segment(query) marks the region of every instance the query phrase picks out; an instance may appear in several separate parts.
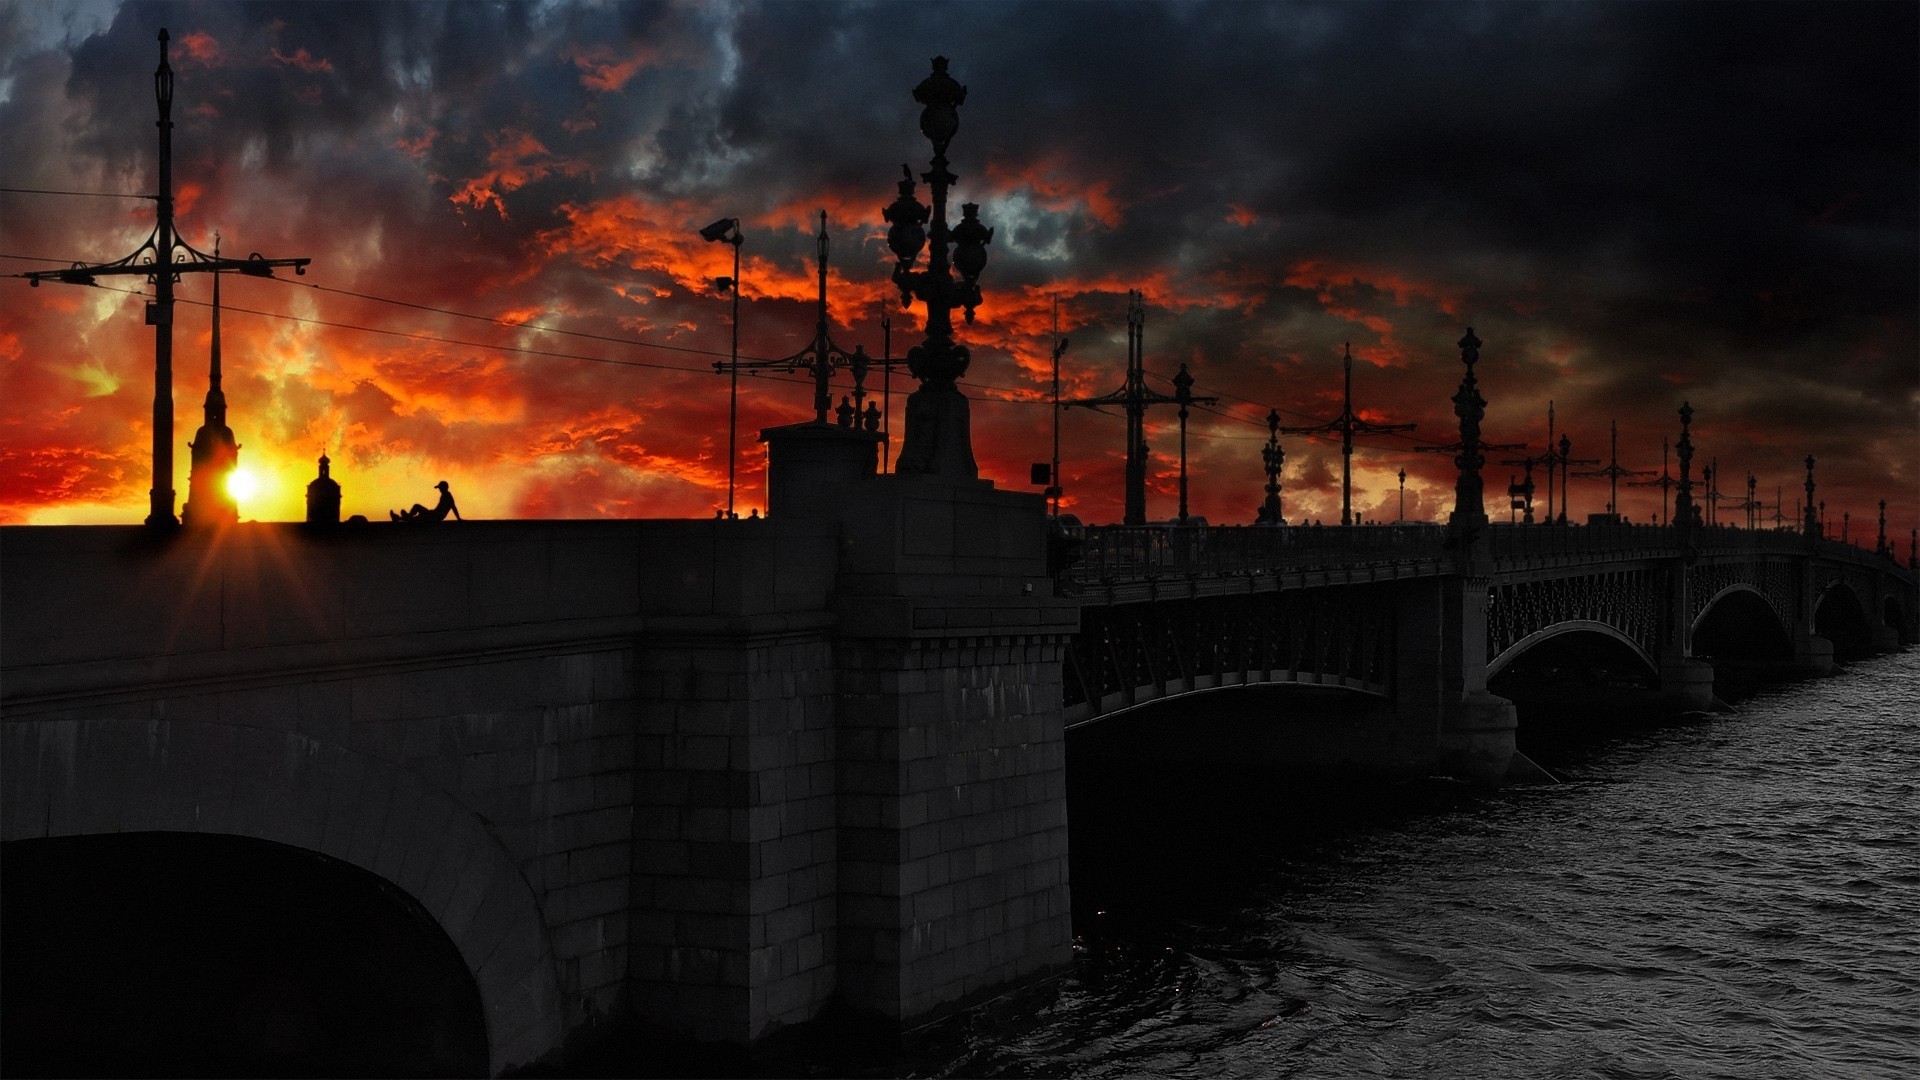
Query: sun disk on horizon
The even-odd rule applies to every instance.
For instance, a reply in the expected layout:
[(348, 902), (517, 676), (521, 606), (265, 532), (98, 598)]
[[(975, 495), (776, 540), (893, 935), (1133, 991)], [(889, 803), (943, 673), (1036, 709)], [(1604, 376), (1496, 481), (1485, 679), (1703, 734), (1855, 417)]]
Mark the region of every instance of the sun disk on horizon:
[(227, 478), (226, 485), (229, 495), (237, 502), (247, 500), (260, 489), (259, 479), (249, 469), (237, 468)]

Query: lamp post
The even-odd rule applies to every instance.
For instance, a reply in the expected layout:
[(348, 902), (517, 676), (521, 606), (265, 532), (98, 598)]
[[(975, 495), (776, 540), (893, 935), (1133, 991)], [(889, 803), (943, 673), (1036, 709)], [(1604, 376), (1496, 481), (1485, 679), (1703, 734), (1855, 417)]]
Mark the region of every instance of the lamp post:
[(1803, 531), (1808, 538), (1817, 538), (1820, 531), (1820, 520), (1816, 517), (1815, 500), (1816, 485), (1814, 475), (1815, 457), (1809, 453), (1804, 462), (1806, 470), (1805, 488), (1806, 494), (1804, 509)]
[(1060, 472), (1060, 360), (1068, 348), (1069, 340), (1059, 335), (1058, 301), (1056, 296), (1053, 302), (1053, 334), (1054, 340), (1051, 353), (1053, 410), (1052, 408), (1052, 454), (1050, 478), (1051, 482), (1046, 493), (1052, 500), (1051, 513), (1056, 519), (1060, 513), (1059, 500), (1064, 492)]
[(1266, 476), (1265, 497), (1258, 516), (1260, 520), (1272, 525), (1284, 525), (1284, 520), (1281, 496), (1282, 488), (1280, 478), (1284, 465), (1285, 454), (1278, 437), (1279, 427), (1279, 416), (1276, 409), (1271, 409), (1267, 418), (1270, 438), (1262, 449), (1262, 455)]
[[(954, 385), (970, 364), (970, 351), (953, 340), (952, 308), (961, 307), (969, 324), (981, 300), (978, 279), (985, 266), (992, 231), (978, 220), (978, 204), (962, 204), (963, 220), (949, 229), (946, 219), (947, 191), (959, 178), (948, 170), (946, 150), (958, 127), (958, 107), (965, 102), (966, 88), (947, 74), (948, 58), (934, 57), (931, 74), (915, 87), (911, 96), (923, 106), (919, 128), (935, 150), (928, 171), (920, 176), (931, 187), (932, 209), (916, 201), (914, 175), (906, 165), (896, 199), (881, 212), (889, 227), (887, 242), (898, 260), (891, 279), (900, 290), (903, 307), (917, 298), (926, 306), (925, 341), (907, 351), (908, 368), (922, 386), (908, 397), (903, 448), (894, 472), (968, 481), (977, 479), (978, 470), (971, 447), (967, 398)], [(915, 271), (914, 266), (931, 239), (927, 269)], [(954, 280), (951, 270), (959, 270), (960, 280)]]
[(1187, 423), (1189, 416), (1189, 407), (1194, 398), (1191, 392), (1193, 380), (1187, 369), (1186, 364), (1182, 363), (1173, 380), (1180, 424), (1180, 466), (1178, 486), (1179, 501), (1178, 510), (1178, 524), (1185, 525), (1188, 520)]
[(1674, 504), (1673, 520), (1675, 525), (1683, 529), (1693, 528), (1700, 523), (1692, 495), (1693, 487), (1689, 467), (1693, 456), (1693, 447), (1690, 435), (1690, 423), (1694, 413), (1689, 402), (1684, 402), (1679, 411), (1681, 422), (1681, 433), (1675, 447), (1680, 469), (1679, 485)]
[(722, 242), (730, 244), (733, 250), (733, 276), (716, 279), (715, 285), (732, 293), (732, 322), (729, 366), (730, 378), (729, 413), (727, 520), (735, 519), (737, 436), (739, 293), (740, 251), (743, 239), (737, 218), (723, 218), (700, 230), (701, 237), (709, 242)]
[(1882, 499), (1878, 504), (1879, 511), (1878, 526), (1878, 532), (1875, 549), (1877, 554), (1882, 554), (1891, 557), (1891, 551), (1886, 538), (1886, 500)]
[(1405, 519), (1405, 493), (1406, 471), (1403, 466), (1398, 472), (1399, 494), (1399, 507), (1397, 523), (1403, 523)]

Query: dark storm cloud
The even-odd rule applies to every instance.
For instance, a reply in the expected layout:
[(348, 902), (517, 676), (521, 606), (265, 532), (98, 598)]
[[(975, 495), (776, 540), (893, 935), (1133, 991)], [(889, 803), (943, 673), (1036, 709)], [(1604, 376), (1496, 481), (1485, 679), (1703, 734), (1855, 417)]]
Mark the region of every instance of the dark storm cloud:
[[(1644, 464), (1687, 396), (1731, 455), (1782, 460), (1855, 442), (1887, 447), (1911, 488), (1916, 394), (1917, 8), (1911, 4), (1220, 3), (262, 4), (128, 4), (58, 21), (11, 8), (0, 120), (31, 181), (144, 191), (151, 183), (152, 119), (145, 81), (161, 24), (174, 32), (181, 177), (205, 188), (183, 225), (226, 228), (251, 250), (322, 255), (328, 282), (465, 310), (545, 312), (572, 327), (700, 346), (725, 342), (724, 308), (705, 285), (726, 260), (689, 231), (721, 215), (749, 221), (747, 352), (785, 356), (809, 334), (813, 207), (834, 213), (834, 264), (864, 308), (886, 292), (880, 213), (904, 162), (926, 168), (909, 92), (938, 52), (970, 90), (952, 152), (957, 201), (979, 201), (995, 235), (970, 380), (1020, 393), (1040, 390), (1048, 295), (1060, 293), (1072, 347), (1068, 385), (1097, 394), (1119, 384), (1126, 289), (1147, 292), (1149, 366), (1162, 378), (1183, 360), (1236, 417), (1199, 420), (1214, 470), (1250, 459), (1229, 506), (1252, 505), (1267, 405), (1299, 424), (1337, 412), (1340, 345), (1354, 342), (1363, 411), (1420, 424), (1419, 439), (1449, 439), (1457, 337), (1470, 321), (1485, 339), (1490, 430), (1539, 441), (1548, 398), (1591, 448), (1618, 414), (1624, 446)], [(603, 370), (511, 360), (515, 397), (550, 421), (525, 444), (591, 450), (605, 398)], [(1005, 408), (977, 413), (992, 445), (1031, 441), (1037, 412)], [(710, 438), (691, 407), (646, 429), (651, 453)], [(59, 226), (6, 223), (7, 244), (75, 258), (104, 252), (53, 250)], [(1094, 470), (1113, 464), (1115, 426), (1087, 421), (1080, 453)], [(1440, 457), (1387, 454), (1371, 466), (1446, 483)], [(409, 443), (433, 442), (403, 386), (386, 385)], [(342, 390), (341, 413), (372, 425), (364, 391)], [(835, 329), (849, 341), (878, 337), (866, 324)], [(1103, 515), (1114, 493), (1081, 489)], [(368, 357), (343, 385), (378, 374)]]

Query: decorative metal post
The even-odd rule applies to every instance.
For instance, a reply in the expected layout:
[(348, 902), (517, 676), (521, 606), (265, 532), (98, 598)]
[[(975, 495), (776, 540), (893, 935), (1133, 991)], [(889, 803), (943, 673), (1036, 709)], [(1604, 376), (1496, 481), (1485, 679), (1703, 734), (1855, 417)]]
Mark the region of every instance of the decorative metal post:
[(1543, 461), (1546, 468), (1547, 489), (1546, 512), (1546, 524), (1552, 524), (1556, 522), (1555, 503), (1555, 480), (1558, 469), (1558, 458), (1554, 439), (1555, 419), (1555, 410), (1554, 403), (1550, 398), (1548, 413), (1548, 430)]
[(1193, 400), (1191, 389), (1194, 381), (1183, 361), (1173, 380), (1180, 424), (1180, 467), (1178, 481), (1178, 524), (1186, 525), (1188, 518), (1187, 426), (1190, 405)]
[(1747, 513), (1747, 530), (1754, 531), (1757, 527), (1757, 520), (1760, 507), (1756, 494), (1757, 479), (1751, 472), (1747, 478), (1747, 494), (1744, 508)]
[(1406, 471), (1403, 467), (1398, 470), (1399, 504), (1397, 523), (1403, 523), (1405, 519), (1405, 493)]
[[(1668, 511), (1671, 490), (1677, 482), (1670, 476), (1669, 467), (1671, 456), (1671, 446), (1669, 440), (1663, 437), (1663, 461), (1662, 468), (1657, 478), (1644, 481), (1628, 481), (1629, 486), (1638, 487), (1660, 486), (1662, 493), (1662, 510), (1659, 522), (1664, 527), (1669, 521)], [(1653, 476), (1652, 470), (1646, 470), (1641, 475)]]
[(1618, 444), (1617, 421), (1610, 421), (1610, 457), (1608, 465), (1602, 468), (1577, 474), (1585, 478), (1608, 477), (1610, 481), (1609, 496), (1606, 509), (1608, 515), (1618, 523), (1617, 489), (1620, 477), (1652, 476), (1651, 470), (1636, 470), (1626, 469), (1618, 465)]
[(1850, 543), (1850, 510), (1848, 511), (1843, 511), (1843, 526), (1841, 539), (1842, 543)]
[(1806, 496), (1804, 507), (1803, 533), (1810, 539), (1817, 539), (1820, 534), (1820, 521), (1816, 514), (1816, 502), (1815, 497), (1816, 485), (1814, 475), (1815, 457), (1809, 453), (1804, 462), (1806, 470), (1805, 488)]
[(1910, 546), (1909, 569), (1920, 570), (1920, 529), (1910, 530)]
[(1520, 459), (1503, 460), (1502, 464), (1519, 465), (1524, 468), (1524, 479), (1519, 483), (1509, 482), (1508, 493), (1510, 508), (1510, 523), (1516, 510), (1522, 514), (1521, 523), (1530, 525), (1534, 523), (1533, 499), (1536, 489), (1533, 472), (1538, 459), (1530, 456)]
[(891, 330), (890, 311), (883, 301), (881, 313), (881, 325), (883, 333), (883, 368), (882, 473), (890, 472), (891, 464), (890, 454), (891, 446), (890, 428), (891, 406), (891, 379), (894, 363), (891, 353)]
[(743, 239), (737, 218), (723, 218), (700, 230), (700, 234), (706, 241), (729, 243), (733, 250), (733, 275), (715, 280), (717, 286), (730, 292), (732, 301), (731, 343), (728, 364), (730, 376), (728, 458), (728, 492), (726, 508), (726, 519), (736, 519), (735, 504), (736, 485), (739, 316), (739, 277), (740, 255)]
[(1481, 449), (1480, 437), (1486, 402), (1478, 389), (1473, 365), (1479, 360), (1478, 350), (1482, 343), (1469, 327), (1465, 336), (1458, 342), (1465, 374), (1453, 400), (1460, 427), (1459, 453), (1454, 459), (1459, 472), (1456, 488), (1456, 502), (1449, 526), (1459, 539), (1470, 542), (1486, 522), (1483, 501), (1483, 483), (1480, 472), (1485, 462)]
[[(173, 477), (172, 338), (175, 274), (163, 271), (155, 274), (156, 302), (147, 319), (155, 325), (155, 389), (152, 410), (153, 442), (153, 485), (150, 491), (150, 513), (145, 523), (150, 526), (175, 525)], [(158, 220), (153, 242), (156, 267), (171, 267), (174, 262), (174, 206), (172, 176), (171, 115), (174, 76), (168, 60), (168, 33), (164, 28), (159, 31), (160, 61), (154, 76), (158, 116), (159, 142), (158, 165), (159, 177)]]
[[(1150, 449), (1145, 439), (1144, 418), (1148, 406), (1175, 403), (1177, 399), (1148, 388), (1145, 384), (1144, 361), (1144, 303), (1142, 293), (1130, 289), (1128, 296), (1127, 324), (1128, 330), (1128, 364), (1126, 380), (1121, 389), (1105, 395), (1063, 402), (1063, 406), (1096, 408), (1102, 405), (1118, 405), (1124, 407), (1127, 426), (1124, 477), (1123, 524), (1137, 526), (1147, 524), (1145, 482)], [(1213, 405), (1219, 400), (1214, 397), (1189, 396), (1190, 403)]]
[(1258, 516), (1261, 521), (1274, 525), (1284, 525), (1281, 476), (1285, 458), (1285, 452), (1279, 441), (1279, 414), (1271, 408), (1267, 420), (1270, 438), (1262, 449), (1262, 456), (1266, 474), (1265, 497)]
[(1690, 464), (1694, 452), (1690, 436), (1690, 423), (1694, 413), (1689, 402), (1684, 402), (1679, 411), (1682, 429), (1676, 448), (1680, 469), (1679, 487), (1675, 498), (1673, 519), (1675, 525), (1684, 529), (1699, 525), (1698, 513), (1693, 500)]
[(1051, 351), (1052, 385), (1052, 452), (1050, 482), (1046, 494), (1052, 501), (1051, 513), (1056, 519), (1059, 515), (1059, 501), (1063, 493), (1063, 487), (1060, 471), (1060, 361), (1068, 347), (1068, 340), (1059, 334), (1058, 298), (1057, 294), (1053, 299), (1053, 345)]
[(1343, 467), (1342, 480), (1342, 525), (1352, 525), (1351, 500), (1351, 460), (1353, 453), (1353, 436), (1357, 433), (1375, 434), (1415, 430), (1415, 424), (1375, 424), (1361, 419), (1354, 413), (1352, 403), (1352, 358), (1349, 342), (1346, 346), (1343, 360), (1344, 382), (1343, 410), (1340, 416), (1324, 424), (1280, 429), (1283, 434), (1308, 435), (1337, 432), (1341, 435)]
[(1878, 504), (1879, 511), (1878, 526), (1878, 532), (1875, 550), (1877, 554), (1891, 556), (1891, 550), (1888, 545), (1886, 535), (1886, 500), (1882, 499)]
[[(1561, 474), (1561, 493), (1559, 515), (1559, 523), (1563, 525), (1569, 524), (1568, 512), (1570, 508), (1570, 475), (1569, 468), (1571, 464), (1598, 465), (1597, 459), (1572, 459), (1570, 455), (1571, 444), (1570, 437), (1563, 433), (1560, 439), (1557, 460)], [(1599, 475), (1584, 473), (1580, 475)]]
[[(931, 188), (932, 210), (915, 199), (912, 171), (905, 165), (896, 200), (882, 211), (889, 225), (888, 242), (898, 261), (891, 278), (900, 289), (903, 307), (917, 297), (926, 307), (925, 341), (907, 352), (908, 368), (922, 386), (908, 397), (903, 450), (895, 472), (964, 481), (978, 479), (978, 469), (971, 447), (968, 402), (955, 384), (970, 364), (970, 352), (953, 340), (952, 308), (962, 307), (970, 324), (981, 298), (977, 280), (985, 267), (992, 231), (979, 221), (977, 204), (963, 204), (963, 220), (950, 230), (946, 220), (947, 191), (959, 178), (949, 171), (946, 150), (958, 127), (958, 107), (965, 102), (966, 88), (947, 74), (948, 58), (934, 57), (931, 74), (913, 89), (913, 98), (924, 106), (919, 127), (934, 149), (930, 170), (921, 177)], [(912, 268), (931, 238), (928, 268), (919, 272)], [(950, 270), (957, 269), (962, 278), (955, 282)]]

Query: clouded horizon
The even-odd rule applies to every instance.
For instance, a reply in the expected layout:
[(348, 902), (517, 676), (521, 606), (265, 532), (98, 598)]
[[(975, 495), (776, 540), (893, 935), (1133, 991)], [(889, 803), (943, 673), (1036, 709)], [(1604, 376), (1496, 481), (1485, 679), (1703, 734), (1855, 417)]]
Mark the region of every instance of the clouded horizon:
[[(1618, 421), (1622, 467), (1658, 470), (1683, 400), (1696, 409), (1694, 475), (1717, 458), (1728, 522), (1752, 472), (1765, 516), (1794, 516), (1810, 453), (1832, 524), (1871, 544), (1879, 498), (1900, 552), (1920, 515), (1920, 13), (1915, 4), (1471, 3), (488, 4), (21, 3), (0, 8), (0, 187), (135, 194), (154, 190), (156, 32), (170, 30), (178, 229), (195, 248), (313, 259), (307, 276), (223, 283), (225, 392), (243, 463), (269, 482), (242, 517), (294, 520), (322, 449), (344, 489), (344, 512), (380, 517), (449, 479), (467, 517), (709, 516), (725, 502), (729, 304), (710, 279), (731, 273), (730, 252), (696, 231), (721, 216), (742, 219), (742, 356), (784, 358), (813, 336), (817, 211), (830, 214), (832, 337), (881, 355), (880, 311), (891, 302), (894, 354), (916, 341), (924, 309), (900, 310), (880, 216), (905, 163), (927, 167), (911, 90), (940, 53), (969, 92), (949, 156), (964, 200), (994, 229), (966, 378), (982, 475), (1015, 490), (1051, 451), (1049, 359), (1057, 298), (1067, 397), (1114, 391), (1124, 379), (1127, 290), (1145, 293), (1148, 383), (1163, 392), (1181, 362), (1220, 404), (1190, 420), (1191, 508), (1217, 523), (1250, 522), (1262, 495), (1266, 411), (1305, 426), (1339, 414), (1342, 346), (1353, 346), (1356, 411), (1416, 431), (1363, 439), (1355, 457), (1356, 511), (1393, 521), (1404, 467), (1408, 518), (1443, 518), (1453, 495), (1451, 458), (1413, 449), (1454, 440), (1459, 337), (1474, 327), (1489, 440), (1545, 446), (1548, 401), (1577, 458), (1608, 460), (1608, 424)], [(153, 345), (140, 294), (0, 280), (0, 522), (141, 521), (147, 509)], [(151, 202), (0, 192), (0, 274), (121, 258), (152, 231)], [(1092, 521), (1120, 518), (1122, 419), (1073, 409), (1061, 416), (1066, 509)], [(178, 496), (205, 392), (209, 280), (199, 274), (179, 289), (174, 386)], [(811, 417), (805, 376), (742, 378), (740, 508), (764, 506), (759, 429)], [(1338, 440), (1286, 438), (1285, 515), (1338, 520)], [(1174, 514), (1177, 417), (1150, 410), (1151, 517)], [(1638, 522), (1661, 516), (1660, 489), (1620, 487), (1621, 509)], [(1574, 515), (1605, 509), (1606, 481), (1574, 478)], [(1487, 468), (1489, 515), (1506, 519), (1508, 465)], [(894, 447), (910, 378), (895, 376)]]

